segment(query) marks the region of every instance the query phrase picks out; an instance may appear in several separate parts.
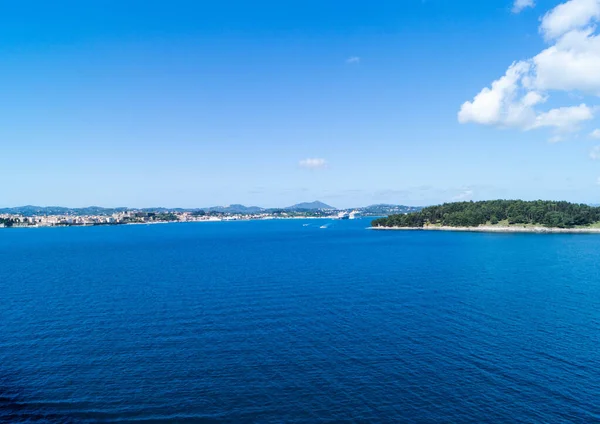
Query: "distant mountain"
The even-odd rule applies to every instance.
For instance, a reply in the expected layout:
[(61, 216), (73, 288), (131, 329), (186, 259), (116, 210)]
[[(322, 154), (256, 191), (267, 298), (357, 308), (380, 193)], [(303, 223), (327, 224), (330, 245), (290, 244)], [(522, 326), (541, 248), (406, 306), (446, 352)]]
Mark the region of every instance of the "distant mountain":
[[(196, 210), (197, 209), (192, 209), (192, 210), (184, 208), (175, 208), (155, 207), (152, 207), (148, 208), (144, 208), (140, 209), (141, 212), (152, 213), (173, 213), (192, 212)], [(126, 210), (132, 210), (134, 209), (130, 209), (124, 208)]]
[[(289, 211), (305, 212), (316, 211), (326, 211), (337, 210), (337, 208), (319, 201), (301, 203), (285, 208), (264, 208), (256, 206), (246, 206), (239, 204), (234, 204), (226, 206), (218, 206), (203, 208), (166, 208), (162, 207), (140, 208), (128, 208), (124, 207), (112, 208), (106, 208), (95, 206), (80, 208), (71, 208), (55, 206), (43, 207), (30, 205), (26, 206), (6, 208), (0, 209), (0, 214), (11, 214), (27, 216), (54, 215), (88, 216), (90, 215), (105, 216), (120, 212), (133, 211), (140, 211), (149, 213), (192, 212), (202, 210), (208, 213), (237, 214), (255, 214), (264, 212)], [(422, 207), (415, 207), (399, 205), (381, 204), (358, 208), (345, 209), (348, 211), (355, 210), (362, 212), (364, 215), (379, 216), (383, 216), (395, 214), (402, 214), (420, 211)]]
[(300, 203), (286, 208), (284, 209), (291, 210), (335, 210), (336, 208), (319, 201), (315, 201), (313, 202), (308, 202)]
[(226, 206), (217, 206), (203, 209), (207, 212), (232, 213), (233, 214), (249, 214), (260, 213), (266, 209), (256, 206), (246, 206), (239, 204), (234, 204)]

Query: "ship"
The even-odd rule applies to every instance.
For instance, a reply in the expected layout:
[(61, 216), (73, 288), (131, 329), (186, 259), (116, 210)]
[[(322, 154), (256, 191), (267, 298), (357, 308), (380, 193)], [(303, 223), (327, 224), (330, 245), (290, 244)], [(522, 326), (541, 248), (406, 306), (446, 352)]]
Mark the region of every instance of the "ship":
[(339, 212), (337, 216), (337, 219), (344, 220), (352, 220), (356, 218), (356, 217), (360, 215), (360, 212), (355, 210), (354, 210), (350, 212), (345, 211)]

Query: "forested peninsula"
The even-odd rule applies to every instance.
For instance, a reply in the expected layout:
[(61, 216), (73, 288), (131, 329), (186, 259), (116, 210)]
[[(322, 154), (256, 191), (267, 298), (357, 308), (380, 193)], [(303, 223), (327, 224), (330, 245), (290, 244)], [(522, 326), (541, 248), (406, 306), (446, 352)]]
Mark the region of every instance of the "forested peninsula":
[(517, 228), (539, 228), (571, 230), (584, 229), (600, 229), (600, 208), (584, 204), (576, 204), (563, 201), (548, 201), (494, 200), (492, 201), (464, 202), (448, 203), (436, 206), (427, 207), (418, 212), (392, 215), (385, 218), (376, 219), (372, 223), (372, 227), (376, 229), (396, 228), (431, 229), (447, 229), (458, 228), (491, 230)]

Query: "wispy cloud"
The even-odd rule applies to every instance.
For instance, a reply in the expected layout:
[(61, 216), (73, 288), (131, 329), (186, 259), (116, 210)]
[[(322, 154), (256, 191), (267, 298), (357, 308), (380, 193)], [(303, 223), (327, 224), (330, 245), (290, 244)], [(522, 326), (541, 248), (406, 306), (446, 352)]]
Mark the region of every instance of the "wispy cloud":
[(600, 139), (600, 129), (596, 129), (592, 131), (589, 136), (592, 138), (599, 139)]
[(559, 134), (556, 134), (549, 138), (548, 141), (551, 143), (557, 143), (563, 141), (564, 141), (564, 136)]
[(513, 6), (512, 11), (514, 14), (518, 14), (526, 8), (531, 8), (535, 7), (535, 1), (533, 0), (515, 0)]
[(595, 146), (590, 150), (589, 157), (593, 160), (599, 160), (600, 158), (600, 146)]
[(407, 189), (387, 189), (383, 190), (378, 190), (373, 193), (373, 197), (378, 198), (400, 198), (405, 197), (411, 194), (411, 191)]
[(326, 167), (327, 166), (327, 162), (325, 159), (321, 158), (307, 158), (299, 161), (299, 166), (303, 168), (310, 169), (321, 169)]
[(351, 56), (353, 57), (349, 57), (346, 61), (347, 64), (359, 64), (361, 60), (361, 58), (357, 56)]
[(467, 189), (469, 190), (465, 190), (458, 194), (453, 197), (452, 198), (453, 201), (457, 201), (466, 200), (471, 199), (474, 193), (473, 190)]

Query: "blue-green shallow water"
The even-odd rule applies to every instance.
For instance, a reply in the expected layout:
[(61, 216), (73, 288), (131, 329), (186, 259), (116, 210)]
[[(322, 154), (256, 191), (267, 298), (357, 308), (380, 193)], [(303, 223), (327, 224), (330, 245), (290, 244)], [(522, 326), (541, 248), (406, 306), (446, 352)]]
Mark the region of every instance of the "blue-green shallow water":
[(292, 221), (240, 222), (0, 231), (0, 422), (376, 422), (599, 422), (600, 413), (600, 235), (521, 235), (430, 232), (367, 232), (368, 220), (332, 222), (328, 229), (318, 228), (328, 221)]

